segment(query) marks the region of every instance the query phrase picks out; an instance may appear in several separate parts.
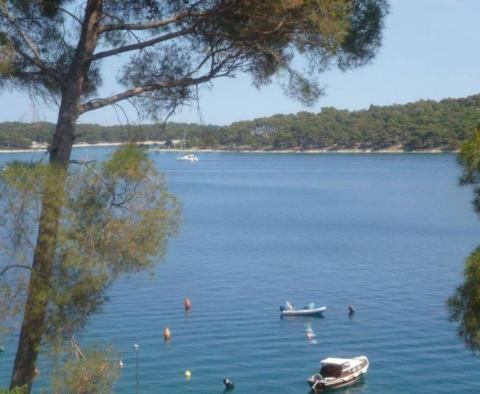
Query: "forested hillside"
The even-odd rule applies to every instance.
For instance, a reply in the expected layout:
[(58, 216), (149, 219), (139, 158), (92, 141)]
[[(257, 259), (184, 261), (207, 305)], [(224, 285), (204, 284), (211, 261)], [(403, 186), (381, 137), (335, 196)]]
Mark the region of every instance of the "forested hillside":
[[(156, 140), (161, 141), (177, 141), (183, 138), (184, 128), (188, 131), (187, 147), (244, 150), (254, 149), (275, 150), (354, 149), (377, 150), (396, 148), (409, 151), (434, 149), (455, 150), (480, 122), (480, 94), (460, 99), (447, 99), (439, 101), (424, 100), (404, 105), (380, 106), (372, 106), (367, 110), (355, 111), (339, 110), (332, 108), (322, 108), (319, 113), (301, 112), (295, 115), (275, 115), (271, 117), (239, 122), (223, 127), (209, 125), (168, 123), (164, 128), (160, 125), (106, 126), (83, 124), (77, 127), (77, 142), (91, 143)], [(30, 124), (10, 122), (0, 124), (0, 148), (29, 148), (32, 141), (39, 143), (48, 143), (55, 125), (48, 123), (36, 123)]]

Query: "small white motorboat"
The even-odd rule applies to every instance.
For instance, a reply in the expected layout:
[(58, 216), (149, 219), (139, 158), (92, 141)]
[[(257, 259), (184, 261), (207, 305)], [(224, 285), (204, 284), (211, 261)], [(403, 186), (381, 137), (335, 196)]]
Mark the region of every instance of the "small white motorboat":
[(192, 154), (185, 154), (176, 158), (178, 159), (176, 160), (181, 160), (186, 161), (195, 162), (199, 161), (198, 157), (196, 155)]
[(285, 306), (280, 306), (281, 315), (284, 316), (321, 316), (327, 310), (326, 306), (317, 307), (312, 303), (306, 307), (299, 309), (295, 308), (291, 303), (287, 301)]
[(321, 368), (319, 372), (308, 379), (308, 383), (314, 392), (318, 393), (327, 390), (351, 385), (359, 381), (368, 370), (369, 364), (368, 358), (365, 356), (360, 356), (350, 359), (336, 358), (330, 357), (321, 361)]

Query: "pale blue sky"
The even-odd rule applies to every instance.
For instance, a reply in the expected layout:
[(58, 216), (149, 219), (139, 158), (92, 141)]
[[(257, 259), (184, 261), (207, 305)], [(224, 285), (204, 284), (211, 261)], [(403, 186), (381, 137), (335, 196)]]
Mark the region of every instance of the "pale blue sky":
[[(450, 97), (462, 97), (480, 92), (480, 29), (477, 21), (480, 16), (480, 0), (390, 0), (391, 9), (386, 21), (383, 46), (371, 65), (349, 72), (331, 71), (322, 76), (321, 82), (326, 88), (326, 95), (311, 107), (306, 107), (285, 96), (277, 85), (272, 85), (258, 90), (252, 87), (249, 76), (241, 75), (236, 78), (216, 81), (213, 88), (201, 90), (201, 112), (203, 121), (208, 124), (228, 124), (235, 121), (251, 119), (281, 113), (295, 113), (303, 110), (318, 112), (321, 107), (330, 106), (345, 109), (362, 109), (372, 105), (386, 105), (396, 103), (405, 103), (421, 99), (440, 99)], [(7, 92), (0, 95), (0, 121), (56, 121), (56, 110), (33, 104), (24, 94)], [(83, 116), (80, 121), (86, 123), (114, 124), (120, 122), (112, 108), (92, 112)], [(179, 109), (170, 120), (182, 122), (201, 122), (195, 107)], [(108, 94), (119, 90), (114, 81), (115, 74), (112, 65), (105, 64), (106, 84), (101, 92)], [(126, 108), (131, 122), (137, 121), (135, 113)]]

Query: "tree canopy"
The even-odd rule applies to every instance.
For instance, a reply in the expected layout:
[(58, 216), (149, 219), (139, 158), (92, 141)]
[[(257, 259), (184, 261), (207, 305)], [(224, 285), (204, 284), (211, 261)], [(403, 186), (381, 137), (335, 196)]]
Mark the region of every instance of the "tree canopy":
[[(0, 8), (1, 81), (4, 86), (22, 89), (35, 96), (58, 103), (76, 72), (84, 71), (80, 92), (82, 98), (76, 107), (78, 114), (131, 98), (145, 115), (156, 116), (168, 114), (178, 106), (196, 98), (196, 87), (207, 81), (241, 72), (250, 73), (257, 87), (270, 82), (274, 76), (279, 76), (287, 93), (308, 103), (312, 102), (322, 93), (317, 74), (335, 65), (344, 70), (363, 65), (372, 59), (380, 45), (383, 18), (387, 11), (386, 0), (270, 0), (266, 1), (238, 0), (157, 1), (151, 0), (121, 1), (90, 1), (82, 6), (72, 0), (54, 1), (12, 1), (2, 0)], [(101, 64), (104, 59), (123, 54), (118, 80), (126, 90), (107, 97), (99, 97), (98, 92), (102, 82)], [(297, 70), (294, 65), (294, 59), (299, 56), (305, 57), (308, 65), (306, 70)], [(81, 40), (85, 41), (82, 48), (84, 52), (80, 54), (78, 45)], [(87, 22), (95, 24), (89, 34)], [(74, 71), (77, 66), (84, 69)]]
[[(179, 222), (179, 205), (176, 199), (167, 192), (163, 177), (154, 167), (144, 151), (134, 145), (127, 145), (114, 152), (106, 162), (75, 162), (67, 175), (64, 196), (51, 194), (50, 200), (62, 200), (62, 205), (48, 286), (42, 286), (35, 296), (46, 300), (46, 312), (43, 323), (42, 343), (59, 354), (73, 335), (79, 333), (88, 321), (91, 314), (100, 310), (106, 299), (106, 290), (119, 275), (150, 269), (165, 256), (167, 239), (176, 233)], [(32, 270), (30, 262), (34, 256), (37, 225), (40, 219), (43, 194), (47, 191), (55, 191), (60, 170), (45, 163), (33, 163), (13, 162), (0, 173), (1, 226), (6, 235), (0, 243), (0, 250), (7, 265), (0, 267), (0, 318), (5, 323), (13, 323), (24, 309), (24, 303), (28, 296), (28, 279), (43, 282), (44, 278)]]
[(454, 294), (448, 300), (449, 315), (450, 320), (458, 323), (457, 331), (459, 336), (463, 339), (466, 346), (470, 348), (474, 353), (480, 350), (480, 249), (477, 248), (469, 257), (465, 263), (464, 274), (464, 281), (456, 290)]
[[(480, 94), (458, 99), (445, 99), (440, 101), (424, 100), (402, 105), (372, 106), (368, 109), (359, 111), (349, 111), (330, 108), (324, 108), (318, 113), (307, 112), (285, 115), (280, 114), (269, 117), (233, 123), (227, 126), (175, 123), (168, 123), (164, 125), (152, 124), (103, 126), (92, 124), (78, 124), (77, 129), (77, 143), (87, 143), (140, 141), (181, 141), (187, 129), (187, 147), (194, 148), (241, 150), (261, 149), (266, 150), (285, 149), (298, 150), (321, 149), (331, 150), (346, 149), (363, 149), (376, 150), (394, 148), (415, 151), (434, 149), (449, 151), (456, 150), (472, 133), (478, 121), (478, 109), (480, 105)], [(51, 142), (54, 124), (42, 122), (29, 124), (17, 122), (0, 122), (0, 148), (7, 149), (31, 148), (32, 142), (47, 144)]]
[[(477, 247), (471, 254), (466, 261), (463, 274), (464, 280), (462, 284), (458, 286), (454, 294), (449, 298), (447, 303), (450, 315), (450, 320), (458, 323), (458, 335), (463, 338), (466, 345), (474, 352), (480, 350), (480, 248)], [(463, 171), (459, 181), (460, 185), (468, 185), (473, 187), (473, 199), (472, 204), (475, 212), (480, 216), (480, 124), (472, 135), (462, 146), (458, 159)]]
[[(70, 0), (0, 0), (0, 87), (22, 90), (34, 97), (58, 106), (58, 118), (49, 147), (49, 163), (35, 163), (30, 166), (11, 165), (2, 177), (5, 191), (26, 200), (24, 212), (15, 212), (22, 219), (12, 223), (15, 230), (23, 230), (24, 219), (37, 237), (14, 236), (14, 241), (30, 240), (32, 265), (22, 264), (29, 273), (23, 319), (10, 388), (26, 385), (31, 388), (37, 356), (52, 324), (70, 322), (72, 326), (82, 327), (90, 313), (98, 308), (104, 289), (119, 273), (148, 267), (148, 257), (164, 245), (172, 222), (161, 184), (153, 190), (149, 175), (153, 169), (145, 155), (130, 147), (121, 150), (104, 165), (94, 166), (83, 162), (83, 182), (69, 183), (75, 173), (70, 169), (72, 146), (77, 137), (76, 122), (83, 113), (128, 100), (145, 116), (155, 119), (166, 118), (179, 106), (198, 99), (198, 87), (221, 77), (232, 77), (241, 71), (250, 74), (256, 86), (263, 86), (278, 76), (287, 94), (311, 104), (322, 92), (318, 77), (326, 68), (337, 67), (344, 70), (366, 64), (373, 58), (379, 46), (387, 2), (383, 0), (133, 0), (126, 1), (98, 0), (75, 1)], [(101, 91), (103, 73), (102, 65), (108, 58), (115, 58), (121, 91), (105, 96)], [(151, 194), (136, 207), (137, 192)], [(26, 189), (22, 179), (32, 181), (34, 195)], [(17, 264), (3, 272), (11, 276), (21, 267)], [(298, 69), (296, 59), (304, 58), (305, 69)]]

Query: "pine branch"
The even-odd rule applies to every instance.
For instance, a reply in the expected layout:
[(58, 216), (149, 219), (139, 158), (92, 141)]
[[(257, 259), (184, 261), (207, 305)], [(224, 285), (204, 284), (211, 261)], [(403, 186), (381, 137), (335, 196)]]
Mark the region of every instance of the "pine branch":
[(38, 67), (42, 71), (51, 77), (60, 84), (63, 85), (63, 81), (59, 74), (57, 73), (51, 68), (43, 61), (37, 48), (32, 41), (25, 31), (21, 28), (17, 20), (9, 13), (7, 8), (5, 6), (1, 15), (7, 19), (23, 40), (27, 46), (32, 52), (33, 56), (26, 53), (15, 40), (9, 38), (9, 42), (12, 46), (16, 52), (20, 56), (33, 65)]
[(0, 271), (0, 277), (4, 275), (5, 273), (11, 269), (19, 268), (22, 269), (26, 269), (31, 271), (32, 269), (30, 266), (18, 264), (13, 264), (5, 267), (1, 270)]
[(125, 23), (105, 24), (100, 26), (100, 32), (101, 34), (106, 32), (122, 30), (144, 30), (161, 28), (176, 22), (180, 21), (189, 17), (203, 17), (208, 15), (208, 12), (199, 12), (185, 11), (161, 20), (138, 23)]
[(152, 83), (132, 88), (120, 93), (104, 98), (91, 100), (77, 107), (78, 113), (82, 114), (86, 112), (104, 107), (118, 102), (127, 99), (138, 96), (144, 93), (165, 89), (192, 86), (198, 85), (216, 78), (231, 75), (231, 70), (229, 69), (224, 72), (220, 72), (226, 62), (226, 59), (216, 67), (212, 68), (208, 74), (195, 78), (190, 78), (190, 77), (172, 81), (167, 81)]
[(166, 41), (179, 37), (187, 35), (193, 32), (195, 28), (189, 27), (189, 28), (162, 35), (149, 40), (143, 41), (133, 44), (108, 50), (94, 54), (91, 58), (92, 62), (93, 61), (131, 51), (144, 49), (145, 48)]

